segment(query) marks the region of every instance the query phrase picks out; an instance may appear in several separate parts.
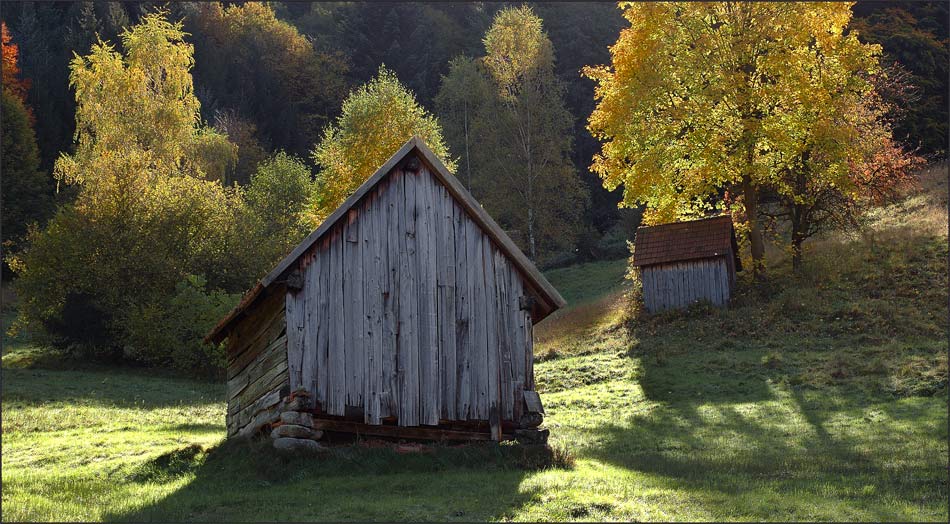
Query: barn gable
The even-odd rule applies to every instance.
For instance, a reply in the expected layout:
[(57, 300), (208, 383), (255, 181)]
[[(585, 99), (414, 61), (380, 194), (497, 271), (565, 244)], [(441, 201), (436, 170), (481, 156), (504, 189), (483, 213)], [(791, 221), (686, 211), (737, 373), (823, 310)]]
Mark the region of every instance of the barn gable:
[(535, 324), (566, 303), (559, 293), (465, 188), (425, 144), (420, 138), (413, 136), (382, 166), (369, 178), (313, 232), (309, 235), (266, 276), (245, 295), (237, 306), (212, 329), (204, 340), (211, 342), (219, 342), (225, 338), (233, 323), (253, 304), (260, 300), (275, 283), (283, 283), (292, 265), (325, 234), (341, 221), (360, 200), (393, 171), (397, 164), (415, 158), (433, 175), (471, 219), (488, 236), (524, 277), (527, 290), (532, 298), (532, 319)]

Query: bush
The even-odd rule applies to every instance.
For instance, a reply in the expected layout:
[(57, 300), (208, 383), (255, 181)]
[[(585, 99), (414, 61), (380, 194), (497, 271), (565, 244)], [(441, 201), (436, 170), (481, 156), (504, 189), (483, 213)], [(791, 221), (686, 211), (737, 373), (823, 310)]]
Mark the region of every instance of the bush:
[(126, 358), (152, 365), (171, 366), (180, 370), (206, 376), (219, 376), (225, 365), (223, 349), (220, 345), (203, 344), (203, 337), (239, 300), (240, 296), (219, 291), (207, 291), (205, 278), (194, 275), (189, 275), (175, 287), (175, 293), (165, 301), (149, 303), (131, 310), (124, 320), (124, 354)]

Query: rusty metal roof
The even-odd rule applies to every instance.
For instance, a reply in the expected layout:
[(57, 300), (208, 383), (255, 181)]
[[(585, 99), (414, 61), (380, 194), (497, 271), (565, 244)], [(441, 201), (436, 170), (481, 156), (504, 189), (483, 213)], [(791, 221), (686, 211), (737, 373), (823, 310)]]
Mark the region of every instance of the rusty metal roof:
[(732, 254), (735, 258), (736, 270), (740, 269), (737, 244), (731, 218), (728, 214), (710, 218), (647, 227), (643, 226), (639, 227), (636, 234), (633, 266), (644, 266), (720, 256)]

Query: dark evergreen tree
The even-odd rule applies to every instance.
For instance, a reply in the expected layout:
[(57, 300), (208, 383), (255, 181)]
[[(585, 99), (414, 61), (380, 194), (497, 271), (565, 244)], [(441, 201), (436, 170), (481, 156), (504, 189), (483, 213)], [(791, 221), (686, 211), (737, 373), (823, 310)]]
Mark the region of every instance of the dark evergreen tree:
[[(51, 177), (47, 173), (40, 170), (38, 149), (34, 132), (30, 125), (28, 113), (23, 103), (7, 89), (2, 89), (2, 104), (0, 116), (2, 123), (2, 158), (0, 158), (0, 172), (3, 178), (0, 187), (0, 205), (2, 209), (0, 227), (5, 254), (10, 250), (15, 250), (31, 223), (39, 222), (48, 217), (52, 207)], [(8, 273), (4, 264), (4, 275)]]

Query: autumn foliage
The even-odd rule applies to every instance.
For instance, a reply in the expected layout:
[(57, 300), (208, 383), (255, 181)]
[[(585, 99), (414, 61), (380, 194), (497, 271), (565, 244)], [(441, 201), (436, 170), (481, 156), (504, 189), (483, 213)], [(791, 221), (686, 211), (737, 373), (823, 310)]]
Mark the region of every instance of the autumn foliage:
[[(802, 241), (846, 218), (853, 219), (856, 206), (871, 195), (882, 196), (902, 184), (918, 161), (893, 140), (890, 106), (877, 91), (882, 77), (880, 46), (862, 43), (849, 27), (852, 5), (845, 3), (668, 2), (620, 4), (630, 25), (611, 49), (612, 64), (584, 70), (596, 83), (595, 96), (599, 103), (589, 119), (589, 130), (602, 141), (602, 152), (595, 156), (592, 169), (601, 176), (607, 189), (624, 187), (624, 206), (646, 205), (645, 221), (666, 222), (697, 216), (726, 207), (721, 194), (729, 192), (729, 206), (749, 241), (756, 274), (764, 262), (763, 218), (782, 216), (792, 222), (790, 239), (799, 265)], [(759, 203), (769, 194), (782, 201), (782, 210), (762, 209)]]
[(2, 85), (23, 102), (26, 103), (26, 98), (30, 85), (29, 79), (20, 78), (21, 72), (18, 62), (19, 46), (13, 42), (5, 22), (1, 22), (0, 25), (2, 48)]

